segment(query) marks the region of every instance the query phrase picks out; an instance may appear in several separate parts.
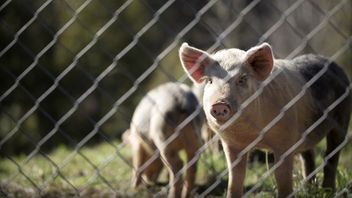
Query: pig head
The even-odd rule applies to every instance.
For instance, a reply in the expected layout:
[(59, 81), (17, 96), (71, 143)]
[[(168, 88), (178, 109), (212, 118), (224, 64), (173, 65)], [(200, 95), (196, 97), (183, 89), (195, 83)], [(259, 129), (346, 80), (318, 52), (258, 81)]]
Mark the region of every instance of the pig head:
[(181, 46), (180, 53), (181, 61), (184, 68), (191, 79), (196, 83), (201, 83), (205, 81), (206, 84), (204, 89), (203, 104), (206, 115), (211, 124), (218, 127), (229, 119), (233, 114), (237, 112), (241, 104), (258, 89), (259, 84), (269, 76), (272, 70), (273, 64), (273, 59), (270, 45), (264, 44), (253, 48), (247, 51), (236, 49), (223, 50), (211, 55), (204, 51), (189, 46), (186, 43)]

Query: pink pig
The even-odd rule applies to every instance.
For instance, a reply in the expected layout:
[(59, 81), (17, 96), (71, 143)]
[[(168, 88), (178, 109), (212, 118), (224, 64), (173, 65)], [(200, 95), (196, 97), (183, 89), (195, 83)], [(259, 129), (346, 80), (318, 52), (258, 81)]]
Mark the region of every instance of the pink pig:
[[(285, 152), (304, 137), (303, 142), (285, 157), (282, 164), (275, 171), (275, 175), (279, 197), (287, 197), (293, 190), (292, 172), (293, 168), (293, 158), (295, 154), (301, 154), (304, 161), (304, 172), (305, 176), (315, 170), (314, 154), (313, 148), (323, 137), (327, 136), (327, 147), (325, 156), (332, 152), (344, 139), (346, 135), (350, 118), (351, 108), (351, 95), (348, 87), (349, 81), (342, 69), (335, 63), (316, 55), (304, 55), (291, 60), (274, 59), (271, 46), (265, 42), (246, 51), (238, 49), (227, 49), (211, 54), (184, 43), (179, 50), (179, 54), (182, 65), (189, 77), (196, 83), (206, 82), (203, 98), (203, 107), (209, 126), (220, 135), (227, 162), (229, 174), (227, 197), (242, 197), (246, 167), (247, 155), (246, 153), (236, 166), (232, 167), (232, 163), (236, 160), (240, 152), (265, 132), (264, 136), (255, 144), (256, 148), (268, 149), (274, 153), (275, 163), (279, 161)], [(328, 160), (324, 170), (323, 187), (334, 189), (339, 153), (338, 151), (333, 157)], [(322, 117), (331, 104), (344, 95), (346, 96), (335, 108), (329, 109), (328, 116), (306, 136), (302, 136), (304, 132)], [(306, 83), (325, 69), (327, 70), (305, 91), (301, 92)], [(223, 130), (219, 129), (237, 113), (241, 114)], [(278, 120), (273, 126), (268, 125), (274, 118)], [(297, 94), (302, 94), (297, 101), (293, 102)], [(252, 101), (248, 103), (244, 101)]]

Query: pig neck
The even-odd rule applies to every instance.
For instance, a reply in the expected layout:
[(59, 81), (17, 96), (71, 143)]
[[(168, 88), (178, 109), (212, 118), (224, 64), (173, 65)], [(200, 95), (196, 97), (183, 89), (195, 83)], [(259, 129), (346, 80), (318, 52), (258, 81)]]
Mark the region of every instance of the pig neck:
[[(303, 77), (295, 66), (288, 60), (275, 60), (274, 62), (273, 75), (278, 72), (278, 74), (264, 89), (262, 94), (258, 98), (259, 101), (258, 104), (260, 111), (258, 112), (264, 123), (270, 122), (274, 117), (278, 116), (283, 109), (288, 107), (288, 109), (284, 111), (284, 116), (281, 120), (286, 121), (292, 123), (288, 126), (296, 125), (297, 123), (301, 123), (303, 116), (298, 116), (298, 112), (301, 115), (309, 114), (312, 108), (311, 97), (310, 92), (306, 91), (304, 95), (294, 103), (291, 106), (289, 103), (294, 101), (296, 96), (300, 93), (305, 82)], [(300, 112), (296, 111), (299, 109)]]

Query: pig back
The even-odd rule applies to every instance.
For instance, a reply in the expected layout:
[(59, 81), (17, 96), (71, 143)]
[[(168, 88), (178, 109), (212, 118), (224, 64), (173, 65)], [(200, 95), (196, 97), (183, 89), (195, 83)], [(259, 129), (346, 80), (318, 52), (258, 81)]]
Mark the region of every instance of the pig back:
[[(349, 81), (348, 78), (342, 69), (334, 62), (330, 61), (324, 57), (310, 54), (311, 55), (305, 55), (298, 57), (293, 60), (299, 71), (307, 82), (313, 78), (320, 77), (312, 84), (309, 89), (311, 94), (313, 98), (313, 102), (315, 105), (315, 110), (321, 113), (325, 110), (334, 102), (345, 93), (346, 89), (349, 85)], [(351, 110), (351, 94), (348, 95), (337, 109), (341, 109), (343, 111), (339, 113), (349, 114)]]
[[(341, 128), (345, 129), (348, 125), (349, 119), (350, 119), (352, 98), (350, 91), (346, 92), (350, 83), (348, 78), (342, 69), (335, 63), (321, 56), (313, 55), (304, 55), (293, 59), (294, 63), (303, 77), (306, 81), (315, 80), (308, 89), (312, 97), (312, 107), (311, 120), (314, 122), (322, 118), (325, 111), (329, 110), (328, 115), (328, 119), (326, 119), (317, 126), (314, 131), (307, 138), (313, 141), (307, 142), (310, 144), (316, 143), (312, 140), (318, 140), (320, 139), (336, 126), (341, 129)], [(313, 123), (307, 123), (306, 129)], [(335, 108), (328, 109), (331, 104)], [(345, 130), (337, 130), (343, 133), (345, 133)], [(339, 101), (335, 105), (332, 104)]]
[(188, 115), (192, 114), (198, 107), (198, 101), (196, 97), (193, 93), (191, 89), (186, 85), (181, 83), (166, 83), (155, 88), (147, 93), (147, 95), (142, 98), (135, 111), (132, 120), (132, 124), (136, 127), (136, 131), (148, 139), (149, 133), (150, 123), (152, 116), (157, 116), (161, 118), (168, 126), (176, 127), (179, 122), (180, 116), (185, 114)]

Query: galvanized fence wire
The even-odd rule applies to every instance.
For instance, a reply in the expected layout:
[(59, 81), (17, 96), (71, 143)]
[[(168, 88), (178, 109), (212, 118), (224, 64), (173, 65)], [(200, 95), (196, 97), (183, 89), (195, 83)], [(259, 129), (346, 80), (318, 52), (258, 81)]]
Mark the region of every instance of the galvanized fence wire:
[[(49, 43), (45, 49), (49, 49), (53, 44), (57, 42), (57, 39), (60, 34), (75, 21), (79, 12), (83, 10), (84, 7), (88, 5), (86, 1), (75, 11), (74, 15), (54, 36), (55, 39), (50, 43)], [(1, 145), (2, 145), (10, 138), (15, 134), (20, 127), (21, 123), (27, 118), (29, 117), (30, 113), (34, 112), (35, 109), (28, 111), (31, 112), (24, 115), (20, 120), (16, 122), (16, 127), (9, 133), (7, 135), (3, 140), (2, 138)], [(2, 99), (12, 92), (16, 86), (20, 86), (19, 81), (26, 75), (27, 75), (34, 66), (38, 66), (34, 62), (33, 64), (18, 77), (16, 78), (16, 82), (13, 87), (12, 87), (2, 95)], [(15, 39), (2, 51), (2, 55), (16, 43), (22, 42), (19, 40), (17, 35), (20, 35), (28, 25), (25, 25), (20, 31), (16, 33)], [(20, 168), (24, 166), (36, 153), (40, 151), (39, 149), (40, 145), (37, 145), (37, 149), (30, 154), (27, 158), (22, 165), (18, 165), (19, 169), (19, 173), (24, 174)], [(57, 174), (65, 180), (72, 187), (78, 192), (79, 192), (60, 172), (60, 168), (56, 168)], [(93, 165), (88, 158), (78, 151), (79, 154), (88, 162)], [(99, 176), (108, 186), (109, 184), (104, 178), (99, 175)], [(115, 13), (120, 13), (124, 6), (123, 6)], [(43, 49), (41, 55), (48, 51)], [(42, 188), (35, 186), (39, 192)], [(31, 23), (35, 20), (31, 19), (27, 24)], [(35, 17), (37, 16), (39, 11), (35, 12)], [(37, 60), (39, 56), (38, 54), (34, 59)], [(48, 138), (40, 142), (44, 143)], [(60, 90), (64, 92), (66, 91), (61, 88)], [(60, 88), (60, 84), (56, 84), (56, 85)], [(58, 166), (54, 162), (53, 165)], [(11, 178), (13, 178), (18, 174), (16, 174)], [(56, 128), (60, 131), (62, 129)], [(31, 180), (30, 180), (33, 184), (35, 183)], [(55, 81), (58, 78), (54, 78)], [(67, 93), (66, 96), (70, 96)], [(99, 172), (98, 168), (96, 172)], [(23, 175), (29, 179), (26, 175)], [(40, 7), (43, 8), (44, 5)], [(25, 88), (24, 90), (28, 92)], [(37, 104), (41, 103), (39, 101)], [(46, 97), (42, 97), (43, 99)], [(8, 180), (11, 181), (11, 179)], [(113, 189), (115, 188), (110, 188)]]
[[(71, 142), (71, 145), (75, 145), (76, 143), (68, 134), (60, 128), (59, 127), (59, 132), (65, 136), (65, 138)], [(68, 98), (70, 98), (71, 102), (74, 103), (74, 100), (72, 96), (64, 89), (59, 85), (58, 84), (58, 89)], [(33, 145), (36, 145), (33, 140), (34, 138), (32, 137), (27, 133), (19, 127), (19, 130), (24, 134), (25, 134), (28, 141), (32, 142)], [(47, 118), (54, 124), (56, 123), (55, 119), (54, 119), (46, 112), (40, 107), (39, 108), (40, 112), (44, 113)], [(37, 67), (38, 67), (54, 80), (55, 80), (55, 76), (54, 78), (44, 67), (42, 67), (39, 63)], [(32, 100), (35, 101), (34, 97), (27, 89), (23, 88), (21, 84), (19, 84), (19, 88), (20, 86)], [(81, 152), (77, 153), (81, 156), (90, 164), (96, 169), (92, 162), (84, 155)], [(17, 40), (17, 44), (18, 42), (21, 46), (21, 47), (25, 49), (27, 53), (34, 57), (26, 47), (27, 46), (24, 46), (20, 40)], [(75, 189), (73, 185), (65, 178), (63, 174), (61, 174), (59, 169), (56, 167), (58, 170), (59, 175), (72, 187)], [(41, 151), (39, 151), (41, 155), (45, 155), (43, 156), (49, 160), (52, 164), (52, 165), (56, 166), (56, 163), (51, 161), (49, 157), (44, 153)], [(80, 70), (83, 74), (88, 76), (90, 79), (94, 79), (89, 73), (85, 72), (86, 71), (80, 68)], [(3, 68), (5, 72), (6, 72), (11, 76), (13, 76), (15, 80), (16, 79), (13, 74), (9, 71), (6, 71), (6, 68)], [(5, 112), (8, 117), (12, 119), (15, 124), (16, 120), (9, 115), (9, 114)], [(110, 140), (106, 138), (103, 138), (113, 146), (116, 147), (115, 145), (111, 144)], [(10, 181), (19, 174), (14, 174), (13, 177), (9, 178), (9, 182)], [(91, 123), (96, 124), (92, 120), (91, 118), (87, 117), (87, 118)], [(109, 96), (111, 100), (112, 97), (107, 92), (103, 92), (104, 94)], [(25, 174), (20, 169), (18, 173)], [(41, 188), (35, 187), (39, 190), (38, 191), (39, 193)], [(9, 156), (7, 156), (9, 159), (13, 161)], [(102, 178), (104, 182), (107, 179)], [(31, 183), (35, 183), (32, 180)], [(110, 183), (106, 182), (104, 183), (108, 184)], [(64, 49), (68, 50), (67, 48)], [(97, 87), (100, 89), (102, 88)], [(27, 160), (25, 163), (28, 162)], [(29, 177), (26, 178), (30, 179)], [(77, 188), (76, 191), (78, 192)], [(102, 135), (101, 132), (100, 135)]]
[[(265, 173), (260, 179), (258, 183), (251, 189), (247, 192), (245, 196), (252, 192), (258, 188), (265, 178), (282, 164), (285, 158), (294, 152), (294, 150), (300, 146), (304, 141), (309, 134), (321, 123), (328, 118), (328, 113), (332, 110), (345, 99), (350, 95), (351, 90), (352, 86), (352, 82), (347, 88), (346, 86), (346, 91), (330, 105), (328, 107), (323, 113), (323, 115), (307, 129), (303, 133), (301, 138), (284, 153), (280, 156), (280, 160), (274, 164), (272, 168)], [(336, 57), (346, 50), (348, 45), (349, 45), (351, 41), (351, 40), (333, 56), (327, 64), (325, 64), (323, 69), (319, 72), (310, 80), (306, 84), (307, 86), (302, 87), (302, 91), (297, 95), (300, 99), (303, 95), (311, 85), (323, 75), (327, 70), (329, 65), (334, 59)], [(344, 145), (348, 142), (349, 137), (346, 137), (345, 141), (344, 141), (333, 151), (326, 157), (324, 159), (324, 163), (321, 164), (321, 167), (324, 167), (327, 163), (327, 159), (328, 159), (342, 149)], [(291, 105), (290, 102), (293, 101), (297, 101), (295, 96), (295, 98), (291, 100), (288, 104), (291, 107), (295, 102)], [(286, 107), (285, 106), (280, 114), (285, 112)], [(313, 174), (315, 170), (311, 175), (306, 178), (309, 179)], [(338, 124), (337, 125), (338, 128)]]
[[(243, 150), (239, 153), (237, 159), (231, 164), (232, 168), (236, 166), (241, 161), (245, 154), (254, 148), (264, 137), (265, 133), (275, 125), (284, 115), (286, 111), (296, 103), (299, 99), (303, 97), (309, 87), (327, 71), (328, 66), (331, 62), (325, 65), (324, 68), (302, 87), (302, 91), (298, 94), (281, 110), (279, 115), (273, 119), (270, 123), (259, 132), (259, 136)], [(237, 113), (232, 116), (220, 129), (220, 133), (240, 117), (244, 108), (245, 108), (260, 95), (266, 85), (272, 81), (281, 72), (279, 71), (276, 73), (272, 74), (269, 78), (265, 80), (255, 94), (254, 94), (241, 104)], [(332, 15), (341, 9), (341, 7), (348, 1), (342, 1), (330, 11), (319, 25), (304, 38), (304, 42), (299, 45), (287, 58), (291, 58), (297, 55), (308, 42), (311, 37), (315, 34), (329, 21)], [(247, 196), (259, 187), (270, 174), (282, 164), (283, 160), (297, 148), (301, 144), (302, 144), (306, 137), (312, 130), (304, 132), (302, 138), (285, 153), (281, 156), (279, 161), (259, 179), (259, 182), (243, 196)], [(264, 41), (280, 26), (290, 13), (305, 1), (298, 1), (290, 7), (287, 12), (283, 13), (282, 17), (260, 40)], [(229, 172), (226, 168), (218, 177), (216, 181), (206, 190), (199, 197), (203, 197), (210, 193), (220, 182), (223, 177)], [(351, 42), (351, 38), (349, 38), (346, 43), (336, 54), (331, 57), (331, 61), (332, 61), (342, 53), (349, 49)], [(203, 145), (206, 147), (210, 144), (219, 140), (219, 136), (217, 133), (209, 142)], [(191, 164), (186, 164), (177, 175), (180, 177), (183, 173)], [(350, 88), (347, 88), (345, 94), (340, 98), (339, 102), (348, 96)], [(231, 32), (232, 25), (237, 24), (236, 21), (231, 25), (229, 27), (229, 31), (224, 30), (224, 32), (226, 38), (226, 32)], [(324, 115), (318, 124), (326, 118), (328, 112), (324, 111)], [(216, 44), (214, 44), (210, 49), (216, 48)], [(323, 167), (328, 163), (324, 160)], [(197, 161), (193, 159), (190, 163), (194, 163)], [(232, 77), (229, 75), (227, 81)], [(338, 151), (343, 148), (341, 146)], [(223, 38), (220, 35), (219, 38)], [(170, 184), (170, 186), (174, 184)]]
[[(202, 23), (201, 19), (204, 14), (216, 4), (219, 0), (212, 0), (196, 12), (195, 18), (184, 27), (181, 31), (177, 33), (174, 39), (155, 59), (144, 73), (134, 80), (134, 84), (123, 96), (116, 100), (111, 108), (98, 122), (94, 122), (94, 129), (79, 142), (71, 142), (76, 144), (74, 151), (60, 163), (55, 163), (48, 155), (41, 151), (41, 146), (58, 132), (66, 134), (68, 139), (73, 141), (68, 134), (59, 127), (72, 116), (79, 106), (91, 93), (97, 89), (108, 95), (110, 94), (99, 87), (99, 83), (120, 64), (119, 60), (123, 57), (136, 45), (140, 45), (139, 39), (159, 20), (161, 16), (175, 1), (168, 1), (154, 13), (153, 18), (135, 34), (133, 40), (122, 50), (112, 58), (113, 62), (108, 66), (96, 78), (89, 76), (93, 83), (79, 98), (75, 99), (68, 94), (74, 106), (69, 110), (58, 120), (54, 119), (40, 107), (41, 102), (51, 94), (54, 90), (59, 89), (65, 93), (64, 89), (60, 86), (60, 82), (73, 68), (78, 67), (80, 58), (88, 52), (97, 42), (103, 33), (114, 23), (119, 20), (119, 15), (135, 0), (128, 0), (114, 12), (112, 17), (95, 33), (93, 39), (75, 55), (74, 59), (58, 77), (52, 77), (55, 83), (45, 91), (41, 96), (36, 99), (32, 96), (31, 98), (36, 104), (18, 120), (12, 119), (16, 125), (0, 142), (0, 148), (19, 131), (26, 135), (28, 140), (33, 142), (36, 147), (20, 165), (9, 156), (6, 157), (14, 163), (18, 170), (8, 181), (8, 185), (19, 174), (25, 177), (39, 193), (45, 189), (59, 176), (79, 195), (82, 190), (86, 188), (99, 177), (114, 193), (119, 193), (100, 172), (116, 158), (121, 158), (132, 170), (136, 169), (119, 151), (127, 145), (123, 143), (116, 146), (106, 136), (105, 140), (115, 149), (116, 153), (111, 154), (105, 161), (99, 164), (95, 164), (79, 150), (97, 133), (102, 135), (100, 129), (103, 124), (116, 113), (121, 113), (119, 107), (136, 91), (139, 86), (158, 66), (161, 60), (167, 56), (172, 50), (178, 47), (181, 40), (195, 25)], [(267, 31), (259, 39), (259, 44), (265, 41), (284, 23), (289, 25), (294, 32), (302, 38), (301, 44), (286, 57), (292, 58), (302, 51), (309, 43), (310, 39), (329, 23), (334, 30), (347, 41), (330, 59), (332, 61), (351, 47), (351, 37), (339, 30), (338, 25), (330, 18), (337, 12), (349, 1), (341, 0), (334, 8), (327, 12), (322, 9), (314, 1), (308, 0), (308, 2), (321, 12), (325, 17), (319, 25), (306, 35), (300, 31), (286, 18), (307, 0), (301, 0), (296, 2), (283, 12), (272, 3), (268, 2), (280, 12), (282, 12), (281, 18)], [(79, 20), (78, 15), (93, 1), (87, 0), (75, 10), (73, 16), (53, 35), (53, 40), (49, 43), (38, 53), (33, 56), (34, 60), (19, 76), (15, 77), (15, 83), (0, 96), (0, 103), (16, 89), (21, 87), (21, 80), (26, 76), (36, 67), (45, 70), (39, 63), (39, 59), (55, 45), (60, 43), (59, 36), (76, 21)], [(61, 171), (77, 154), (81, 156), (94, 168), (95, 172), (84, 186), (78, 188), (69, 181)], [(38, 142), (34, 142), (32, 137), (21, 129), (21, 124), (37, 110), (43, 112), (56, 126)], [(54, 174), (39, 187), (23, 170), (23, 167), (38, 154), (44, 156), (55, 168)], [(276, 118), (261, 130), (259, 137), (244, 149), (232, 163), (232, 167), (237, 165), (245, 154), (252, 150), (270, 128), (282, 118), (287, 110), (297, 102), (317, 79), (322, 76), (327, 69), (328, 65), (302, 87), (302, 91), (287, 104)], [(338, 105), (351, 91), (352, 84), (350, 84), (345, 93), (328, 108), (320, 119), (304, 132), (302, 138), (285, 153), (281, 157), (259, 180), (257, 184), (248, 191), (245, 196), (249, 195), (262, 185), (264, 181), (284, 160), (288, 156), (304, 141), (306, 137), (322, 120), (326, 119), (328, 112)], [(246, 16), (261, 0), (255, 0), (250, 3), (242, 10), (237, 18), (219, 35), (210, 26), (206, 27), (217, 41), (207, 50), (212, 51), (221, 45), (224, 47), (223, 40), (244, 21), (255, 33), (259, 34), (247, 19)], [(0, 59), (17, 43), (21, 45), (20, 35), (37, 20), (39, 15), (53, 0), (47, 0), (34, 13), (33, 17), (14, 34), (14, 38), (5, 48), (0, 51)], [(275, 73), (262, 83), (258, 91), (244, 102), (237, 113), (221, 127), (221, 132), (242, 115), (241, 111), (260, 95), (266, 85), (272, 81), (279, 73)], [(201, 154), (213, 143), (219, 141), (219, 135), (215, 135), (210, 141), (204, 143), (193, 159), (189, 160), (176, 175), (177, 179), (181, 178), (183, 173), (192, 165), (197, 162)], [(339, 151), (350, 141), (351, 134), (335, 150), (325, 157), (323, 163), (311, 173), (291, 195), (294, 196), (304, 183), (326, 165), (329, 158)], [(186, 118), (176, 129), (174, 134), (165, 141), (162, 147), (167, 147), (179, 134), (181, 129), (200, 113), (200, 107), (195, 112)], [(217, 180), (198, 196), (203, 197), (208, 195), (220, 182), (227, 173), (227, 169), (217, 175)], [(154, 154), (138, 171), (142, 171), (161, 155), (157, 149)], [(4, 10), (12, 1), (8, 0), (0, 6), (0, 12)], [(347, 191), (347, 187), (335, 194), (337, 197)], [(188, 78), (184, 74), (178, 81), (183, 82)], [(169, 184), (160, 194), (164, 193), (174, 184)], [(149, 48), (142, 46), (147, 53)], [(23, 88), (30, 97), (30, 92)], [(169, 76), (167, 71), (163, 71)], [(6, 115), (11, 118), (10, 114)], [(80, 70), (84, 73), (84, 69)]]
[[(83, 94), (75, 102), (73, 107), (55, 123), (55, 128), (48, 133), (36, 146), (36, 149), (31, 152), (20, 167), (21, 167), (28, 163), (39, 151), (42, 144), (43, 144), (59, 130), (59, 126), (72, 115), (75, 110), (77, 110), (78, 106), (98, 85), (99, 81), (115, 68), (118, 60), (122, 58), (130, 49), (138, 43), (138, 39), (156, 22), (162, 12), (170, 6), (173, 1), (168, 1), (170, 2), (163, 5), (156, 13), (154, 16), (154, 20), (152, 20), (137, 33), (133, 40), (128, 46), (113, 58), (113, 63), (106, 68), (94, 81), (94, 84)], [(31, 109), (21, 118), (17, 122), (15, 128), (9, 132), (5, 138), (0, 141), (0, 147), (17, 132), (23, 122), (39, 107), (39, 103), (43, 100), (53, 91), (59, 86), (59, 81), (73, 69), (77, 65), (79, 58), (85, 54), (96, 42), (99, 37), (112, 23), (118, 19), (118, 15), (134, 1), (132, 0), (124, 3), (119, 9), (115, 11), (114, 15), (95, 35), (92, 41), (77, 54), (73, 62), (55, 79), (55, 83), (43, 94), (36, 100), (36, 105)], [(89, 133), (90, 134), (77, 144), (75, 149), (58, 167), (52, 178), (52, 180), (59, 175), (61, 176), (60, 171), (70, 161), (83, 145), (97, 133), (100, 126), (116, 112), (119, 105), (134, 91), (142, 81), (153, 70), (149, 70), (149, 73), (145, 72), (139, 79), (142, 77), (143, 79), (135, 81), (135, 86), (115, 103), (113, 108), (96, 124), (94, 130)], [(34, 58), (35, 60), (20, 76), (16, 78), (16, 83), (1, 96), (0, 101), (7, 97), (19, 84), (20, 80), (30, 72), (38, 63), (38, 59), (56, 43), (59, 36), (76, 20), (79, 13), (88, 5), (90, 1), (86, 1), (76, 10), (72, 18), (56, 33), (52, 42), (51, 42)], [(161, 57), (156, 59), (156, 61), (153, 65), (155, 69), (162, 58), (175, 47), (179, 39), (191, 29), (199, 20), (198, 16), (191, 24), (184, 29), (174, 42), (174, 47), (169, 47), (167, 51), (165, 50)], [(5, 53), (18, 41), (18, 37), (37, 17), (39, 12), (44, 9), (42, 5), (35, 13), (34, 17), (28, 21), (26, 25), (17, 32), (15, 38), (2, 52), (0, 57)], [(199, 13), (204, 13), (217, 1), (211, 1)], [(45, 183), (43, 189), (50, 183), (48, 182)], [(16, 174), (11, 178), (15, 178)]]
[[(265, 133), (281, 119), (287, 110), (295, 104), (305, 93), (310, 86), (312, 84), (327, 71), (328, 66), (331, 62), (325, 65), (324, 68), (302, 87), (302, 91), (295, 97), (281, 110), (279, 115), (273, 119), (270, 123), (259, 132), (260, 135), (250, 144), (243, 150), (239, 153), (236, 161), (232, 162), (232, 167), (234, 167), (241, 161), (245, 154), (254, 148), (258, 142), (264, 138)], [(285, 153), (280, 157), (280, 161), (273, 165), (273, 167), (264, 175), (256, 185), (247, 192), (248, 193), (243, 196), (247, 196), (251, 193), (261, 185), (262, 185), (264, 179), (268, 177), (278, 166), (282, 164), (283, 160), (297, 148), (301, 144), (302, 144), (309, 132), (313, 131), (309, 127), (309, 130), (305, 131), (302, 138)], [(251, 103), (254, 99), (258, 97), (265, 86), (279, 74), (279, 72), (277, 72), (264, 81), (261, 88), (258, 89), (258, 91), (244, 102), (239, 109), (238, 113), (237, 113), (228, 121), (222, 126), (220, 131), (223, 131), (225, 129), (237, 119), (241, 116), (242, 110)], [(205, 196), (219, 184), (221, 180), (221, 178), (227, 174), (228, 170), (224, 170), (219, 176), (216, 182), (212, 185), (204, 192), (200, 195), (201, 197)], [(346, 43), (331, 59), (333, 60), (339, 55), (350, 47), (351, 43), (351, 37)], [(333, 13), (338, 11), (347, 1), (343, 1), (335, 7), (324, 20), (321, 24), (324, 24)], [(323, 25), (318, 25), (318, 27), (306, 36), (307, 40), (313, 36)], [(342, 100), (348, 96), (350, 87), (348, 87), (344, 93), (348, 95), (341, 95)], [(326, 118), (328, 111), (324, 111), (324, 115), (322, 120), (318, 119), (319, 123), (318, 124)], [(297, 50), (295, 50), (287, 57), (291, 57), (291, 54), (297, 53)], [(297, 49), (301, 49), (302, 44), (296, 48)], [(327, 165), (325, 159), (323, 165), (323, 166)], [(337, 102), (341, 102), (341, 98), (340, 100), (336, 100)], [(341, 146), (338, 150), (342, 149)], [(332, 106), (336, 106), (334, 103)]]
[[(114, 114), (117, 110), (121, 103), (125, 101), (138, 87), (139, 84), (157, 67), (160, 60), (164, 57), (175, 47), (176, 47), (178, 42), (182, 36), (188, 32), (196, 23), (195, 21), (199, 21), (199, 17), (195, 17), (197, 18), (182, 30), (176, 37), (175, 41), (172, 43), (174, 47), (170, 47), (171, 45), (167, 48), (156, 58), (154, 63), (149, 67), (147, 71), (142, 74), (139, 78), (135, 80), (134, 86), (128, 91), (120, 98), (116, 101), (110, 111), (100, 120), (96, 123), (94, 130), (89, 133), (86, 137), (79, 142), (74, 151), (74, 152), (64, 159), (63, 162), (58, 165), (60, 169), (69, 163), (79, 149), (90, 139), (98, 132), (100, 126)], [(116, 66), (117, 60), (123, 56), (121, 52), (128, 53), (123, 50), (114, 58), (114, 62), (111, 65), (107, 67), (105, 74), (106, 75)], [(154, 155), (150, 159), (150, 160), (146, 162), (146, 166), (142, 167), (141, 171), (145, 169), (152, 161), (158, 157), (160, 151), (156, 151)], [(217, 1), (212, 1), (207, 4), (208, 6), (204, 6), (202, 10), (197, 13), (203, 13), (212, 6), (209, 6)], [(138, 40), (138, 35), (130, 45), (124, 49), (130, 49), (136, 44)], [(163, 10), (168, 8), (164, 6), (156, 12), (159, 13), (153, 17), (157, 18), (159, 14), (160, 15)], [(139, 34), (139, 38), (146, 30), (145, 26), (146, 27), (152, 27), (149, 25), (145, 25), (142, 29)], [(170, 143), (177, 136), (176, 132), (169, 141)], [(58, 175), (55, 172), (51, 180), (52, 180)], [(82, 100), (89, 95), (90, 94), (86, 94)], [(186, 121), (187, 124), (190, 121)]]

